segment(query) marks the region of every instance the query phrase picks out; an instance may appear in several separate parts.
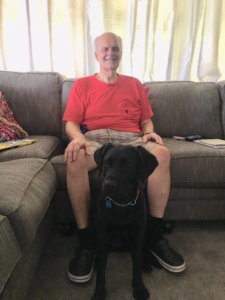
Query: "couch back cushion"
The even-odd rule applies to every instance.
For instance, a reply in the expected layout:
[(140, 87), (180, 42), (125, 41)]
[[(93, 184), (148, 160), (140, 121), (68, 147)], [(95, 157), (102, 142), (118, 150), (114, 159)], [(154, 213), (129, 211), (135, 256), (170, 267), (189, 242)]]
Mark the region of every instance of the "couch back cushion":
[(155, 114), (153, 118), (153, 122), (157, 133), (164, 137), (171, 137), (174, 135), (178, 135), (182, 136), (198, 134), (205, 138), (222, 138), (223, 136), (221, 113), (221, 102), (217, 85), (214, 83), (199, 83), (183, 81), (167, 81), (163, 82), (151, 82), (144, 84), (149, 87), (149, 97), (151, 105)]
[[(67, 79), (63, 82), (62, 93), (62, 119), (64, 114), (64, 113), (68, 99), (70, 91), (75, 81), (75, 79)], [(62, 137), (64, 141), (68, 140), (65, 133), (65, 124), (63, 121), (62, 128)]]
[(61, 108), (61, 100), (62, 78), (60, 74), (52, 72), (28, 72), (28, 73), (4, 71), (0, 71), (0, 88), (6, 96), (8, 102), (14, 114), (15, 118), (30, 135), (52, 135), (61, 136), (61, 121), (62, 117)]
[(217, 86), (219, 90), (221, 98), (221, 103), (222, 101), (221, 107), (222, 121), (223, 131), (225, 135), (225, 80), (217, 82)]

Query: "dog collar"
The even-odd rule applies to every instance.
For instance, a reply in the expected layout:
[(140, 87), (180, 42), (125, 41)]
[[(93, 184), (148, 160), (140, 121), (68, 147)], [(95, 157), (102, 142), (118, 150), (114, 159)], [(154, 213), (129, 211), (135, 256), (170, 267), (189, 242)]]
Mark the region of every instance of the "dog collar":
[(132, 206), (136, 205), (137, 200), (140, 194), (140, 190), (138, 187), (137, 191), (136, 198), (133, 200), (129, 202), (125, 203), (120, 203), (112, 199), (111, 197), (107, 196), (106, 197), (104, 203), (105, 208), (110, 208), (112, 207), (112, 203), (116, 205), (116, 206), (123, 207)]

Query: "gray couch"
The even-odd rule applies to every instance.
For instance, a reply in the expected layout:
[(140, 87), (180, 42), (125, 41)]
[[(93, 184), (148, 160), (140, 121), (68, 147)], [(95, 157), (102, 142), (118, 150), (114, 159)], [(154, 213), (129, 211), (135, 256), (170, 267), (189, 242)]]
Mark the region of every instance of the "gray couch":
[[(32, 277), (35, 271), (51, 227), (74, 221), (66, 189), (66, 167), (63, 158), (63, 152), (67, 142), (62, 117), (70, 89), (75, 79), (64, 80), (60, 74), (39, 72), (31, 73), (24, 73), (0, 71), (0, 88), (5, 94), (17, 120), (36, 142), (31, 145), (0, 152), (0, 285), (0, 299), (9, 300), (15, 300), (24, 299)], [(225, 219), (225, 149), (217, 150), (191, 142), (174, 140), (172, 135), (179, 135), (183, 136), (197, 134), (205, 138), (224, 138), (225, 120), (224, 104), (225, 100), (225, 83), (163, 82), (150, 82), (145, 84), (149, 89), (150, 101), (155, 113), (154, 119), (155, 129), (163, 138), (172, 155), (171, 170), (172, 181), (170, 199), (166, 212), (166, 219), (187, 220), (214, 220)], [(93, 198), (99, 188), (99, 180), (97, 171), (90, 172), (91, 191)]]

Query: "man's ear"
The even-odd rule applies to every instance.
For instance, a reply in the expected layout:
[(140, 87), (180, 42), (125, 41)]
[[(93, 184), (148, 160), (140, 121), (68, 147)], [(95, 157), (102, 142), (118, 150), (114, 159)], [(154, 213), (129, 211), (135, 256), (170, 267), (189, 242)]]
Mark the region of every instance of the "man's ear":
[(158, 165), (158, 162), (155, 156), (147, 151), (144, 147), (140, 146), (137, 146), (136, 149), (139, 155), (140, 164), (139, 167), (139, 173), (138, 178), (140, 183), (143, 185), (145, 184), (147, 179), (153, 172)]
[(108, 143), (104, 145), (96, 150), (94, 154), (94, 158), (96, 162), (98, 167), (99, 167), (101, 173), (103, 159), (107, 151), (113, 147), (113, 144), (112, 143)]
[(95, 50), (95, 58), (98, 62), (99, 61), (97, 52)]

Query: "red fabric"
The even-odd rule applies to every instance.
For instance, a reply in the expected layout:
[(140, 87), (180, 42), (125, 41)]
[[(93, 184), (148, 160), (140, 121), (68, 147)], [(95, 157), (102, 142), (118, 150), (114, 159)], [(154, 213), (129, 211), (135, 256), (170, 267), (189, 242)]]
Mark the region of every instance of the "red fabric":
[(13, 113), (9, 107), (4, 95), (0, 90), (0, 142), (2, 142), (15, 139), (19, 139), (24, 138), (28, 136), (28, 134), (18, 123), (15, 119), (13, 115)]
[(79, 79), (74, 84), (71, 90), (64, 115), (64, 121), (71, 121), (85, 126), (88, 130), (103, 129), (109, 129), (133, 132), (141, 132), (140, 123), (152, 117), (153, 113), (148, 100), (148, 89), (144, 87), (140, 81), (135, 78), (123, 75), (119, 75), (117, 82), (114, 84), (109, 84), (99, 81), (94, 75)]

